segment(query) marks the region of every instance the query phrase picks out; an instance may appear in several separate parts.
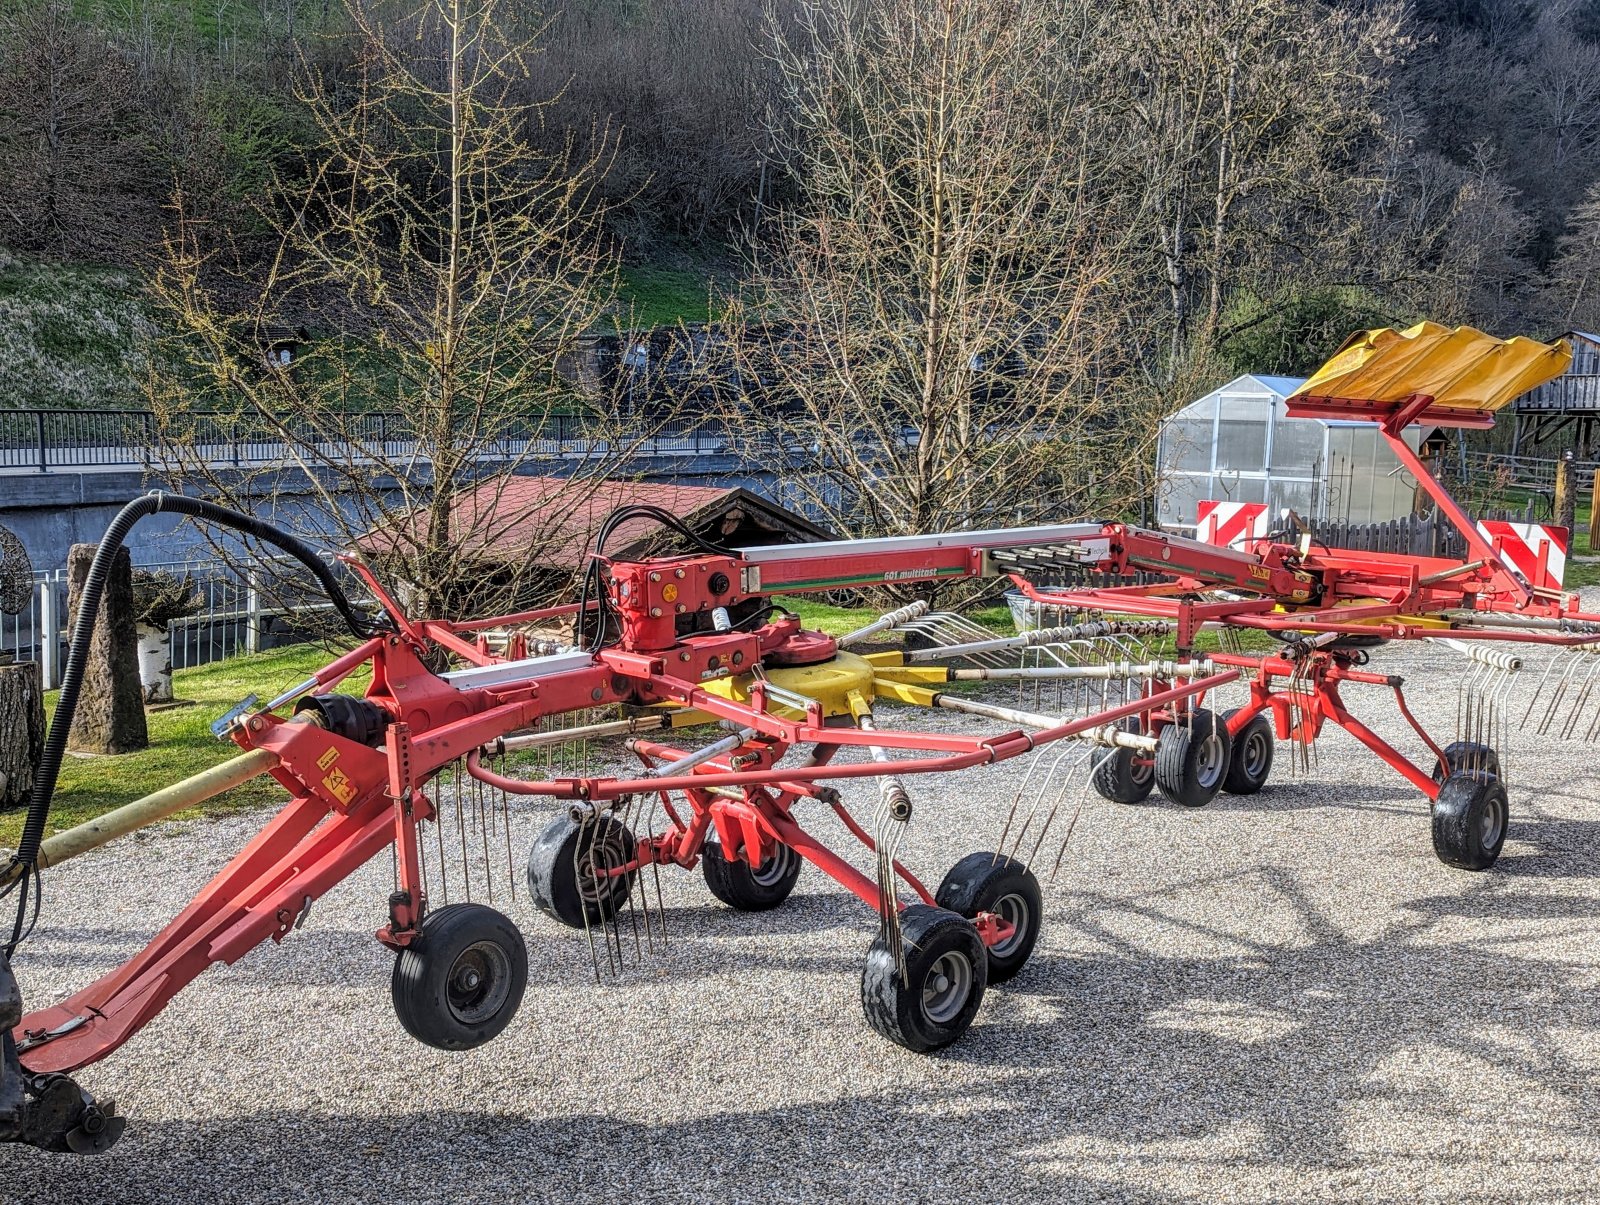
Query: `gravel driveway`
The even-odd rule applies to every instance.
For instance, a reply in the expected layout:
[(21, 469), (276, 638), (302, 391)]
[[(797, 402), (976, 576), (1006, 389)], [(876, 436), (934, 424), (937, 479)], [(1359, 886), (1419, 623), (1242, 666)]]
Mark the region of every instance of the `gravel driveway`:
[[(0, 1147), (0, 1197), (41, 1202), (568, 1200), (1543, 1200), (1600, 1197), (1600, 877), (1594, 748), (1520, 733), (1506, 755), (1513, 828), (1499, 867), (1483, 875), (1445, 869), (1433, 856), (1422, 798), (1342, 733), (1331, 733), (1310, 773), (1291, 774), (1286, 746), (1268, 789), (1190, 812), (1164, 803), (1125, 808), (1090, 797), (1046, 900), (1048, 928), (1027, 971), (988, 998), (967, 1038), (938, 1056), (916, 1056), (876, 1038), (861, 1017), (858, 981), (872, 916), (812, 868), (783, 909), (745, 916), (714, 903), (696, 872), (662, 876), (669, 948), (598, 984), (584, 938), (533, 913), (523, 892), (509, 909), (529, 938), (531, 987), (508, 1034), (476, 1052), (441, 1054), (407, 1038), (388, 1006), (389, 955), (372, 940), (391, 881), (386, 857), (323, 898), (300, 933), (202, 977), (124, 1049), (80, 1076), (94, 1093), (114, 1095), (131, 1124), (117, 1148), (93, 1159)], [(40, 1007), (117, 964), (166, 921), (267, 816), (259, 813), (147, 833), (49, 873), (44, 920), (16, 964), (27, 1002)], [(1022, 771), (1021, 762), (911, 783), (918, 806), (904, 857), (932, 881), (967, 851), (992, 848)], [(1416, 710), (1448, 738), (1464, 661), (1442, 649), (1380, 649), (1373, 666), (1408, 676)], [(1382, 690), (1351, 688), (1351, 707), (1397, 736)], [(549, 811), (527, 805), (514, 812), (514, 842), (522, 851)]]

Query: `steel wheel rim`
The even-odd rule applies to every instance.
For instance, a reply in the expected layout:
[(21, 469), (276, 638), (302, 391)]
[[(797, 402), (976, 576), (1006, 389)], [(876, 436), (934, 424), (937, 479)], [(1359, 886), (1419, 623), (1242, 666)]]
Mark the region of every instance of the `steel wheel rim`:
[(1014, 927), (1013, 934), (988, 948), (992, 955), (1002, 958), (1008, 957), (1022, 946), (1026, 939), (1031, 921), (1031, 909), (1027, 900), (1019, 894), (1011, 893), (996, 901), (990, 911)]
[(1129, 781), (1136, 786), (1141, 786), (1154, 777), (1154, 763), (1147, 758), (1143, 760), (1136, 751), (1130, 749), (1125, 751), (1128, 761)]
[(1264, 772), (1269, 748), (1267, 738), (1259, 729), (1252, 729), (1247, 735), (1241, 752), (1244, 772), (1251, 780), (1261, 777)]
[(446, 1004), (453, 1017), (462, 1024), (470, 1026), (483, 1023), (495, 1017), (503, 1007), (509, 995), (510, 985), (510, 959), (498, 943), (486, 940), (474, 943), (458, 954), (451, 966), (446, 982)]
[(950, 1022), (962, 1011), (970, 995), (973, 981), (973, 970), (971, 962), (965, 954), (952, 950), (940, 956), (927, 971), (922, 986), (922, 1006), (924, 1014), (933, 1022), (943, 1024)]
[(1503, 806), (1498, 798), (1491, 797), (1486, 800), (1479, 822), (1481, 843), (1484, 849), (1493, 849), (1500, 839), (1504, 826)]
[(1213, 731), (1206, 736), (1201, 744), (1196, 763), (1196, 779), (1201, 786), (1208, 788), (1219, 782), (1226, 769), (1226, 760), (1220, 735)]
[(795, 852), (788, 846), (781, 844), (775, 847), (774, 853), (751, 872), (752, 882), (762, 887), (774, 887), (781, 883), (788, 873), (796, 856)]
[(606, 874), (611, 868), (623, 865), (625, 852), (613, 829), (590, 846), (579, 850), (575, 866), (579, 896), (585, 903), (599, 904), (607, 901), (619, 891), (618, 884), (625, 882), (625, 876)]

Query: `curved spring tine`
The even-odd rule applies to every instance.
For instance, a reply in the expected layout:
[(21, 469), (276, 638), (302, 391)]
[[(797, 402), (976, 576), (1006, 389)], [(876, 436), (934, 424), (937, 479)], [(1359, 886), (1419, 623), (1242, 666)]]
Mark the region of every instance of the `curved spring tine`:
[[(1055, 820), (1062, 802), (1072, 788), (1078, 772), (1092, 760), (1093, 748), (1079, 750), (1080, 755), (1063, 778), (1061, 785), (1038, 833), (1026, 864), (1035, 865), (1045, 837)], [(1063, 842), (1063, 851), (1078, 817), (1076, 811)], [(1090, 780), (1085, 774), (1083, 784), (1086, 788)], [(1081, 811), (1081, 797), (1078, 810)], [(1057, 865), (1061, 859), (1058, 853)]]
[[(1052, 778), (1048, 776), (1035, 795), (1033, 803), (1023, 824), (1017, 833), (1013, 846), (1012, 858), (1018, 852), (1039, 811), (1042, 801), (1050, 789)], [(1083, 750), (1075, 745), (1069, 744), (1059, 750), (1051, 764), (1049, 774), (1053, 777), (1059, 770), (1062, 763), (1075, 755), (1081, 757)], [(1066, 779), (1070, 783), (1071, 775), (1067, 774)]]
[(1543, 692), (1551, 674), (1557, 667), (1573, 656), (1573, 652), (1569, 650), (1557, 650), (1550, 658), (1529, 701), (1528, 706), (1522, 718), (1522, 724), (1526, 726)]
[(1561, 737), (1565, 739), (1570, 736), (1594, 690), (1597, 673), (1600, 673), (1600, 658), (1592, 658), (1587, 674), (1583, 674), (1581, 687), (1571, 707), (1567, 721), (1562, 730)]
[[(1113, 746), (1104, 757), (1094, 761), (1093, 768), (1085, 778), (1083, 785), (1078, 795), (1077, 803), (1067, 827), (1051, 869), (1050, 878), (1053, 883), (1060, 870), (1067, 848), (1074, 833), (1094, 775), (1109, 758), (1116, 755), (1117, 749)], [(1037, 845), (1034, 852), (1037, 855)]]

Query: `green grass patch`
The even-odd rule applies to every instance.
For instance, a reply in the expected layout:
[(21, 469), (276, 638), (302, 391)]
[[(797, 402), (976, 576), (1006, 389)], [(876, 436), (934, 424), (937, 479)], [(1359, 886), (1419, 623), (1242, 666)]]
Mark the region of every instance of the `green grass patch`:
[[(875, 621), (889, 608), (861, 607), (845, 607), (805, 597), (783, 596), (773, 598), (773, 602), (799, 615), (806, 627), (821, 631), (831, 636), (841, 636)], [(992, 606), (963, 612), (964, 617), (1000, 635), (1012, 635), (1015, 631), (1009, 609), (1004, 606)]]
[[(267, 700), (307, 677), (333, 656), (319, 645), (299, 645), (251, 656), (238, 657), (174, 674), (175, 695), (196, 705), (146, 713), (151, 746), (139, 752), (113, 756), (81, 757), (69, 754), (64, 760), (51, 812), (48, 832), (70, 828), (236, 756), (241, 751), (231, 742), (218, 741), (210, 731), (209, 724), (252, 692)], [(283, 791), (273, 780), (264, 777), (245, 784), (179, 816), (221, 813), (283, 800)], [(23, 813), (15, 812), (0, 816), (0, 845), (14, 846), (22, 827)], [(363, 689), (366, 678), (356, 675), (339, 688), (346, 691)], [(57, 692), (46, 695), (46, 715), (54, 716)]]
[(0, 249), (0, 378), (6, 382), (6, 407), (62, 409), (143, 408), (139, 382), (146, 368), (154, 329), (136, 281), (128, 272), (94, 267), (22, 262)]
[(641, 329), (684, 322), (701, 323), (711, 320), (715, 281), (703, 271), (652, 266), (637, 266), (623, 269), (620, 274), (619, 297), (619, 320), (627, 329)]

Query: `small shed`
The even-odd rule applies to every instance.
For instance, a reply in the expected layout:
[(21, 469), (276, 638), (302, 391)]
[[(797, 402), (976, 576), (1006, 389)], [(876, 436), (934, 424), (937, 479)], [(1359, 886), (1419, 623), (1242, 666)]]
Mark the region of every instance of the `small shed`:
[[(1247, 373), (1208, 393), (1165, 419), (1158, 434), (1156, 514), (1161, 526), (1182, 528), (1195, 525), (1198, 502), (1205, 499), (1266, 504), (1270, 515), (1289, 508), (1308, 521), (1382, 522), (1411, 514), (1415, 505), (1417, 485), (1370, 422), (1286, 418), (1285, 401), (1305, 379)], [(1404, 438), (1418, 448), (1425, 433), (1413, 426)]]

